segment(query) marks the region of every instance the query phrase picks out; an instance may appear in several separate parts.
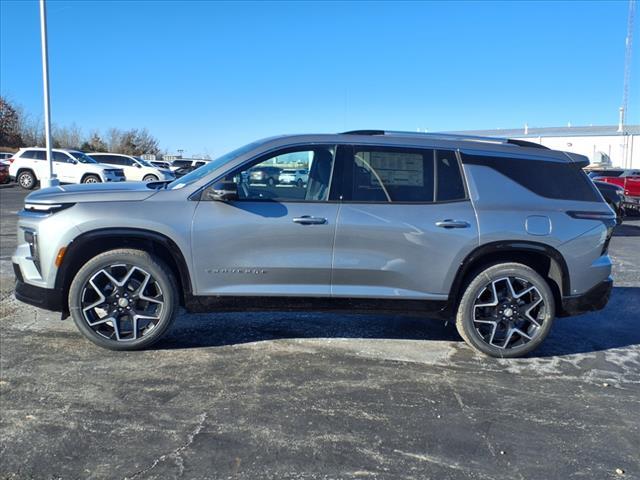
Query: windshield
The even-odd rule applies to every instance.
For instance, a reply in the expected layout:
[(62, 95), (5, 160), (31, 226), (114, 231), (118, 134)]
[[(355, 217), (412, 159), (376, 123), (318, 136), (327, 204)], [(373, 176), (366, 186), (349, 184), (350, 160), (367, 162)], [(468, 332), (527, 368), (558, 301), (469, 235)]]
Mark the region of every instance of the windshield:
[(265, 142), (265, 140), (251, 143), (230, 152), (200, 167), (172, 182), (168, 184), (167, 188), (172, 189), (178, 189), (190, 184), (206, 176), (235, 158), (248, 152)]
[(148, 167), (152, 167), (154, 166), (147, 161), (139, 157), (135, 157), (138, 162), (144, 166)]
[(81, 152), (69, 152), (75, 159), (82, 163), (91, 163), (93, 164), (98, 163), (96, 160), (89, 156)]

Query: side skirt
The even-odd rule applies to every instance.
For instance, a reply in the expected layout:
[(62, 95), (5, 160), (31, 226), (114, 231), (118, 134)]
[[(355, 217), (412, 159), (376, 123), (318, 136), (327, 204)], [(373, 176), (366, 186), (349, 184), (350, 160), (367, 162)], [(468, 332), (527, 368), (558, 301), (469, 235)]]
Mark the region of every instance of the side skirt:
[(284, 312), (307, 311), (323, 311), (334, 312), (395, 314), (425, 316), (444, 320), (451, 319), (448, 301), (436, 301), (385, 299), (351, 298), (284, 297), (220, 296), (188, 296), (186, 304), (187, 310), (192, 313), (256, 311), (277, 311)]

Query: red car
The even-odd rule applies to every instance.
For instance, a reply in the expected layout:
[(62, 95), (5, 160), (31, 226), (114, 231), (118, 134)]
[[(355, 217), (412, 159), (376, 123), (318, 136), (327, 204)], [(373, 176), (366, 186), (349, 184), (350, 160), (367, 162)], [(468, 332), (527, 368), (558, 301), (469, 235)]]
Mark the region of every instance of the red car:
[(9, 183), (10, 179), (9, 174), (9, 165), (2, 163), (0, 163), (0, 184), (4, 184)]
[(614, 170), (609, 171), (605, 170), (604, 171), (590, 172), (590, 175), (594, 180), (616, 185), (624, 188), (624, 206), (626, 210), (632, 209), (640, 213), (640, 171), (634, 170)]

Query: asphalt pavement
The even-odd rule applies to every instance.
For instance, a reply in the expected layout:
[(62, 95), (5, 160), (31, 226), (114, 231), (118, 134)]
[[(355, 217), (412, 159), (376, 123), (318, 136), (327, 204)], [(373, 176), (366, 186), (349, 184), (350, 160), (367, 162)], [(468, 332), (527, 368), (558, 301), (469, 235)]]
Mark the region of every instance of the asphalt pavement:
[(547, 341), (529, 358), (502, 361), (476, 354), (461, 341), (451, 324), (405, 316), (303, 313), (240, 313), (181, 315), (165, 339), (150, 351), (119, 353), (100, 349), (82, 338), (70, 320), (60, 321), (58, 315), (21, 304), (11, 297), (10, 255), (15, 243), (15, 215), (25, 195), (19, 188), (0, 189), (1, 266), (2, 298), (0, 305), (0, 479), (172, 479), (581, 479), (640, 478), (640, 220), (630, 221), (618, 228), (611, 243), (616, 285), (609, 305), (601, 312), (557, 320)]

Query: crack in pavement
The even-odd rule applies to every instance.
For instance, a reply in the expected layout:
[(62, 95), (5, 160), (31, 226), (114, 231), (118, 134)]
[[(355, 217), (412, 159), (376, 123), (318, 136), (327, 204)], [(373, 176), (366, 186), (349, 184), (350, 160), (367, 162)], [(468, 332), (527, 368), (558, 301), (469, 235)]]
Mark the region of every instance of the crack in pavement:
[(207, 413), (203, 412), (198, 418), (199, 418), (198, 424), (196, 426), (188, 436), (186, 442), (175, 450), (157, 457), (150, 466), (137, 472), (130, 476), (125, 476), (123, 480), (131, 480), (144, 474), (155, 468), (160, 463), (165, 461), (170, 458), (173, 458), (179, 469), (179, 476), (182, 476), (184, 472), (184, 462), (181, 453), (189, 447), (193, 443), (196, 436), (201, 432), (207, 417)]

